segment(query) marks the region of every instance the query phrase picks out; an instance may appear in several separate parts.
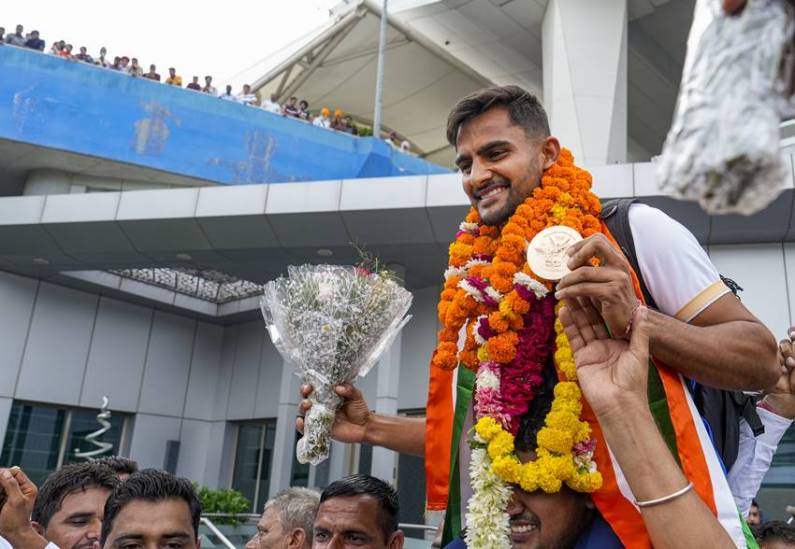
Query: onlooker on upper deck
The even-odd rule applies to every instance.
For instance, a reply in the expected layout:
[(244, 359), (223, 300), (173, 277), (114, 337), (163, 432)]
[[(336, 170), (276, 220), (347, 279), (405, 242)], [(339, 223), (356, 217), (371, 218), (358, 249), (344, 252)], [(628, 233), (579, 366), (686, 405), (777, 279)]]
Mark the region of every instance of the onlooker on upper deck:
[(205, 85), (202, 89), (202, 92), (217, 96), (218, 94), (217, 90), (212, 84), (212, 80), (213, 80), (212, 76), (207, 75), (205, 78)]
[(156, 65), (152, 64), (151, 64), (149, 68), (149, 72), (143, 74), (144, 78), (160, 82), (161, 78), (160, 74), (156, 72)]
[(182, 85), (182, 77), (176, 74), (176, 69), (172, 67), (173, 68), (169, 68), (169, 77), (165, 81), (166, 84), (181, 87)]
[(25, 43), (25, 47), (43, 52), (45, 47), (45, 42), (39, 36), (39, 30), (33, 30), (28, 37)]
[(6, 35), (5, 40), (4, 38), (6, 44), (22, 47), (24, 47), (27, 40), (27, 38), (24, 34), (22, 25), (16, 25), (16, 32)]
[(82, 62), (90, 63), (94, 62), (93, 58), (87, 53), (87, 49), (85, 46), (81, 46), (78, 54), (74, 56), (75, 59)]
[(202, 88), (198, 80), (200, 78), (197, 76), (193, 76), (192, 82), (188, 83), (186, 87), (188, 89), (194, 90), (200, 92)]

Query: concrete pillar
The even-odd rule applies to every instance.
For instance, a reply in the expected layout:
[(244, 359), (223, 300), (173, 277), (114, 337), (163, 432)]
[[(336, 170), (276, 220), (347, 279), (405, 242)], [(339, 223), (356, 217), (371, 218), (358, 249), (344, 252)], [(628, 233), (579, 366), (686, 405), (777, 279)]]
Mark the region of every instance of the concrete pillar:
[(295, 450), (295, 421), (299, 396), (300, 379), (294, 373), (294, 367), (286, 361), (282, 361), (282, 367), (275, 437), (271, 466), (271, 480), (269, 488), (269, 497), (290, 486), (293, 458)]
[(549, 0), (544, 17), (542, 30), (543, 56), (544, 103), (550, 119), (552, 133), (561, 140), (562, 145), (572, 150), (579, 164), (591, 166), (627, 161), (627, 0), (584, 1), (580, 0)]
[[(402, 338), (402, 334), (398, 334), (390, 348), (385, 351), (374, 373), (377, 374), (376, 388), (375, 411), (380, 414), (395, 415), (398, 410), (398, 404)], [(373, 447), (371, 474), (394, 485), (397, 476), (398, 454), (390, 450), (380, 447)], [(405, 268), (399, 265), (389, 265), (388, 268), (398, 276), (401, 280), (405, 280)]]

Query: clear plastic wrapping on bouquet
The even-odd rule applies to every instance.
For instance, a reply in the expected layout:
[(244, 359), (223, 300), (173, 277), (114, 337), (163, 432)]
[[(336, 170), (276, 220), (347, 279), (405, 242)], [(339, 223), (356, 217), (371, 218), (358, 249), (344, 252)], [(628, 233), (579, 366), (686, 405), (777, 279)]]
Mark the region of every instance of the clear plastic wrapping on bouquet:
[(675, 197), (699, 202), (707, 212), (752, 214), (766, 207), (786, 187), (787, 175), (780, 153), (779, 127), (781, 120), (793, 113), (792, 84), (794, 55), (793, 30), (793, 9), (786, 0), (749, 0), (741, 14), (731, 16), (724, 14), (721, 0), (697, 0), (675, 115), (657, 169), (660, 188)]
[(406, 316), (413, 296), (385, 273), (372, 273), (353, 266), (304, 265), (288, 268), (288, 275), (266, 283), (261, 306), (267, 329), (274, 344), (284, 358), (294, 365), (297, 373), (305, 383), (313, 384), (312, 407), (305, 419), (304, 435), (297, 444), (297, 457), (300, 462), (316, 464), (328, 457), (331, 427), (341, 400), (334, 390), (334, 385), (353, 381), (357, 375), (364, 376), (377, 362), (410, 317)]

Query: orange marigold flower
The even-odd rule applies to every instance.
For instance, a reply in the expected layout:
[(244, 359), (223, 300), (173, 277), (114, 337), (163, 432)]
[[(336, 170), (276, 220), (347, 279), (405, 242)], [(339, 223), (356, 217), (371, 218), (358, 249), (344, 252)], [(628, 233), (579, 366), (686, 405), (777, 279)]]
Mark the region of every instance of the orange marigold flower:
[(516, 347), (518, 340), (518, 335), (513, 332), (504, 332), (489, 339), (486, 344), (490, 358), (495, 361), (501, 363), (509, 363), (515, 358), (516, 352)]
[(476, 370), (480, 362), (477, 356), (477, 352), (473, 350), (464, 350), (459, 353), (458, 358), (459, 362), (467, 368), (474, 371)]
[(437, 337), (440, 342), (450, 342), (457, 343), (458, 339), (458, 331), (446, 327), (438, 332)]
[(495, 332), (500, 333), (504, 332), (508, 329), (509, 325), (508, 320), (503, 317), (499, 312), (495, 311), (488, 315), (489, 327)]
[(467, 222), (480, 224), (481, 220), (480, 221), (479, 215), (476, 209), (474, 208), (470, 208), (466, 217)]
[(487, 236), (480, 236), (474, 239), (473, 248), (473, 254), (481, 254), (485, 255), (490, 253), (490, 249), (493, 241), (491, 237)]

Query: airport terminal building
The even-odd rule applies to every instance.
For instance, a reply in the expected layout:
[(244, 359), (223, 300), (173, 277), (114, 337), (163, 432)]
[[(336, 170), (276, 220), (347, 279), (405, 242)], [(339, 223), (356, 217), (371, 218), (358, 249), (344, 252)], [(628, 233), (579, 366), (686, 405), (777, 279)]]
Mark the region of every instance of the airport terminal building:
[[(602, 198), (633, 197), (662, 209), (692, 230), (721, 272), (740, 283), (744, 303), (780, 338), (786, 334), (795, 313), (795, 237), (792, 169), (789, 189), (764, 211), (751, 217), (705, 215), (697, 205), (671, 200), (656, 188), (652, 158), (659, 153), (672, 116), (694, 0), (609, 0), (585, 3), (574, 0), (394, 0), (388, 35), (383, 123), (410, 141), (413, 154), (405, 154), (379, 139), (342, 134), (237, 103), (18, 48), (0, 47), (0, 92), (0, 326), (0, 465), (21, 465), (35, 481), (87, 448), (84, 436), (98, 428), (96, 417), (103, 396), (108, 396), (112, 428), (102, 436), (116, 453), (136, 459), (143, 466), (163, 467), (208, 486), (241, 489), (257, 513), (270, 495), (290, 485), (320, 486), (356, 470), (394, 481), (408, 510), (402, 521), (423, 523), (424, 474), (422, 460), (380, 449), (334, 444), (331, 458), (316, 468), (298, 464), (294, 458), (294, 425), (299, 381), (269, 341), (258, 309), (260, 286), (297, 263), (357, 263), (356, 243), (399, 273), (414, 296), (412, 319), (378, 365), (360, 384), (375, 411), (421, 416), (424, 412), (429, 362), (437, 331), (436, 308), (449, 244), (468, 205), (444, 135), (445, 116), (457, 98), (484, 85), (517, 83), (544, 98), (554, 133), (594, 175), (596, 191)], [(363, 125), (371, 123), (380, 9), (370, 1), (347, 1), (334, 10), (328, 23), (251, 81), (260, 97), (298, 95), (315, 107), (339, 107)], [(760, 497), (763, 508), (777, 509), (795, 485), (795, 432), (791, 431), (781, 445)], [(792, 128), (782, 127), (782, 147), (789, 153)]]

